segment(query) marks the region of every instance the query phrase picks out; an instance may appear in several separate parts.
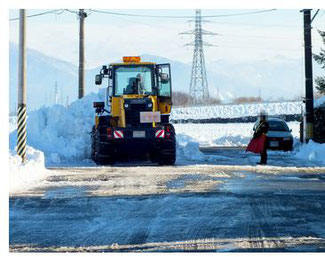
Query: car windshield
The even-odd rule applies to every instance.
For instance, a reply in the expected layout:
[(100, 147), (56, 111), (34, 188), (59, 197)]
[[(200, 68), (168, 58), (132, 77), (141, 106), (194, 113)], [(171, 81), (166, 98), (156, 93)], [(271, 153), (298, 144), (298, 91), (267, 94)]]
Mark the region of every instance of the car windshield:
[(128, 67), (120, 66), (115, 71), (115, 95), (134, 94), (152, 94), (152, 70), (150, 67), (142, 66), (136, 66)]
[(279, 121), (273, 121), (271, 120), (267, 123), (269, 123), (269, 130), (272, 131), (289, 131), (288, 127), (285, 122)]

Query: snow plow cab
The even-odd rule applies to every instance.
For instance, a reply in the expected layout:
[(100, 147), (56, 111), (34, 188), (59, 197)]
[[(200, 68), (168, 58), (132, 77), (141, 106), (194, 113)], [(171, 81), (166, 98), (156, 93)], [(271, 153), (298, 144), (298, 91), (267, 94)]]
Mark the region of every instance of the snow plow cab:
[(95, 163), (99, 165), (112, 165), (118, 160), (120, 161), (134, 159), (148, 159), (161, 165), (172, 165), (175, 163), (176, 153), (175, 130), (173, 126), (169, 121), (172, 103), (170, 64), (158, 64), (151, 62), (141, 62), (140, 57), (123, 57), (123, 63), (112, 63), (108, 67), (104, 65), (95, 79), (96, 85), (101, 85), (104, 78), (108, 78), (108, 84), (106, 98), (107, 102), (94, 102), (93, 105), (96, 113), (95, 118), (95, 124), (92, 129), (91, 137), (92, 141), (92, 158)]

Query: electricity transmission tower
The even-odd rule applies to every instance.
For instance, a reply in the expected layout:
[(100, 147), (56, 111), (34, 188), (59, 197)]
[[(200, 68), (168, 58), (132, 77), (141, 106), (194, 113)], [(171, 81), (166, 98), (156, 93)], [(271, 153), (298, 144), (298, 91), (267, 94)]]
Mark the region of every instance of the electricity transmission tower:
[(194, 41), (185, 46), (194, 46), (194, 50), (191, 76), (189, 96), (190, 94), (190, 104), (195, 105), (204, 103), (208, 102), (209, 98), (209, 94), (207, 76), (206, 72), (204, 55), (203, 46), (214, 46), (210, 44), (205, 42), (204, 43), (202, 36), (205, 35), (219, 35), (216, 33), (210, 32), (202, 29), (202, 22), (206, 22), (206, 20), (202, 20), (201, 14), (201, 10), (196, 10), (195, 18), (192, 22), (194, 21), (195, 25), (194, 30), (188, 31), (179, 34), (190, 34), (194, 35)]

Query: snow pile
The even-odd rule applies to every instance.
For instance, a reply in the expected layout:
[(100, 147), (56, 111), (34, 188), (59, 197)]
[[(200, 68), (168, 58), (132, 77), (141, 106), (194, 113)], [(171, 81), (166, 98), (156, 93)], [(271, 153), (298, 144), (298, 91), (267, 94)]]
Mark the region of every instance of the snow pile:
[(26, 156), (26, 161), (23, 165), (20, 158), (14, 151), (9, 151), (9, 189), (10, 193), (14, 193), (20, 191), (28, 189), (28, 188), (47, 176), (49, 172), (45, 169), (44, 160), (44, 154), (40, 151), (36, 150), (31, 147), (27, 147)]
[(17, 129), (17, 116), (9, 116), (9, 133), (11, 133), (15, 130)]
[(251, 116), (257, 116), (261, 111), (265, 111), (270, 114), (275, 115), (301, 114), (301, 110), (304, 102), (298, 101), (293, 101), (289, 102), (260, 103), (223, 105), (203, 106), (192, 107), (182, 108), (172, 108), (171, 119), (175, 120), (200, 119), (223, 118), (235, 118)]
[(295, 157), (301, 159), (312, 161), (318, 161), (323, 163), (324, 165), (325, 163), (325, 144), (323, 144), (315, 143), (315, 142), (311, 140), (307, 143), (309, 144), (302, 144), (301, 147), (294, 156)]
[(196, 141), (200, 143), (201, 146), (238, 146), (247, 145), (252, 136), (253, 132), (252, 130), (254, 123), (243, 123), (211, 124), (196, 124), (188, 123), (186, 124), (175, 124), (176, 133), (184, 134), (192, 138)]
[(190, 161), (195, 161), (202, 160), (204, 159), (204, 155), (199, 149), (199, 143), (197, 142), (192, 138), (188, 136), (183, 134), (180, 134), (176, 136), (177, 144), (177, 154), (176, 152), (177, 159), (177, 163), (181, 163), (180, 162), (185, 160)]
[[(91, 93), (80, 100), (78, 100), (73, 103), (67, 108), (61, 105), (55, 105), (51, 107), (43, 107), (38, 110), (29, 113), (27, 121), (27, 144), (45, 153), (46, 163), (52, 163), (54, 164), (66, 161), (80, 161), (89, 158), (90, 154), (90, 149), (91, 143), (89, 134), (94, 123), (94, 119), (95, 113), (92, 104), (95, 101), (104, 101), (105, 94), (105, 90), (101, 90), (98, 94)], [(16, 130), (10, 134), (10, 150), (16, 145)]]

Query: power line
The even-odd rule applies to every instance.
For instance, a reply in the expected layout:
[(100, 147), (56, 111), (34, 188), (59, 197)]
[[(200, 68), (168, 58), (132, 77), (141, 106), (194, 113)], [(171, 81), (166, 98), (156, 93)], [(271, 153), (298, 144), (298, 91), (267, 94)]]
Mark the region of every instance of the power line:
[[(55, 9), (57, 10), (53, 10), (40, 13), (29, 15), (26, 16), (26, 18), (28, 18), (44, 15), (54, 13), (58, 14), (62, 14), (65, 10), (66, 9)], [(19, 20), (19, 17), (14, 18), (8, 20), (10, 21), (14, 21)], [(59, 13), (57, 12), (62, 11)]]
[(269, 10), (265, 10), (250, 12), (233, 14), (217, 15), (213, 15), (201, 16), (204, 18), (222, 17), (239, 16), (246, 15), (257, 14), (262, 13), (269, 12), (277, 10), (278, 9), (267, 9)]
[(315, 18), (320, 10), (319, 8), (314, 15), (311, 20), (311, 24)]
[[(137, 17), (152, 18), (167, 18), (184, 19), (188, 19), (195, 18), (195, 16), (183, 16), (163, 15), (150, 15), (138, 14), (122, 13), (118, 12), (106, 11), (90, 9), (93, 12), (105, 14), (123, 16)], [(241, 13), (226, 14), (216, 15), (212, 15), (200, 16), (203, 18), (210, 18), (225, 17), (238, 16), (256, 14), (274, 11), (277, 9), (269, 9), (267, 10), (256, 11)]]
[[(92, 12), (111, 15), (126, 16), (133, 17), (154, 18), (173, 18), (182, 19), (195, 18), (195, 16), (182, 16), (162, 15), (151, 15), (137, 14), (123, 13), (107, 11), (89, 9), (90, 12)], [(207, 15), (201, 17), (203, 18), (208, 18), (227, 17), (249, 15), (274, 11), (277, 9), (268, 9), (270, 10), (265, 10), (249, 12), (241, 13), (226, 14), (214, 15)], [(57, 9), (49, 11), (26, 16), (26, 18), (36, 17), (39, 16), (54, 13), (59, 15), (66, 11), (72, 13), (73, 13), (78, 15), (78, 11), (68, 10), (70, 9)], [(19, 16), (15, 18), (9, 19), (9, 21), (14, 21), (19, 20)], [(57, 12), (62, 11), (59, 13)]]
[(79, 15), (79, 11), (73, 11), (68, 9), (64, 9), (65, 11), (76, 14), (77, 15)]

